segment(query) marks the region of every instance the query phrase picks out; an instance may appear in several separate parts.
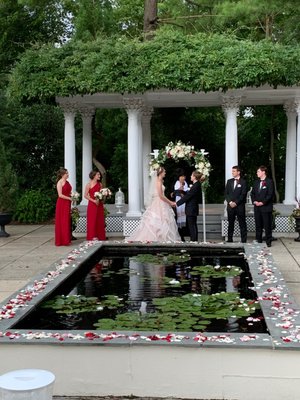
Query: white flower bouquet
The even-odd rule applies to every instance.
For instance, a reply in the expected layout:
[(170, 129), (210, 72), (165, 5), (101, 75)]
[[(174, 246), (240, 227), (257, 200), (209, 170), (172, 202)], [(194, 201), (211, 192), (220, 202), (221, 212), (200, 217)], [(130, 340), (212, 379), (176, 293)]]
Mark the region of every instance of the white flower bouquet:
[(78, 192), (74, 191), (72, 191), (70, 195), (70, 196), (72, 200), (72, 202), (76, 203), (79, 199), (80, 196)]
[(95, 192), (94, 197), (95, 195), (95, 198), (101, 201), (105, 201), (106, 199), (111, 197), (112, 193), (110, 190), (111, 189), (105, 188), (101, 188), (99, 192)]

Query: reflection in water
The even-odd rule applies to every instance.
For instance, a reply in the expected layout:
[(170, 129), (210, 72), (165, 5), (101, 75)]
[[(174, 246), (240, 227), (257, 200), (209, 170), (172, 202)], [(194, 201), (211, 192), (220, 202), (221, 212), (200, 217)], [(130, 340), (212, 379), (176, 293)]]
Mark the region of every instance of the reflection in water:
[(91, 279), (94, 283), (95, 285), (100, 286), (102, 282), (102, 270), (105, 265), (104, 261), (107, 262), (112, 261), (110, 260), (103, 260), (103, 262), (100, 262), (95, 265), (91, 270), (90, 273)]
[(102, 271), (104, 266), (103, 261), (105, 261), (105, 263), (109, 262), (110, 260), (102, 260), (96, 264), (90, 271), (88, 275), (87, 275), (81, 285), (85, 287), (84, 288), (79, 285), (78, 288), (78, 292), (83, 294), (87, 297), (91, 296), (89, 297), (99, 296), (99, 293), (101, 293), (102, 277)]
[(202, 277), (199, 282), (199, 291), (203, 294), (211, 294), (212, 285), (211, 284), (211, 279), (209, 278)]
[[(240, 283), (240, 276), (237, 276), (233, 277), (227, 277), (226, 280), (226, 292), (238, 292), (239, 287)], [(228, 332), (235, 332), (239, 331), (239, 327), (238, 318), (234, 317), (230, 317), (229, 319), (228, 317), (228, 325), (227, 323), (228, 328)]]
[(140, 308), (139, 309), (140, 314), (146, 314), (147, 312), (147, 303), (146, 301), (142, 301), (141, 304)]
[(163, 281), (164, 276), (165, 278), (165, 265), (144, 264), (133, 259), (129, 259), (129, 294), (130, 310), (139, 310), (142, 314), (146, 309), (144, 303), (148, 303), (154, 298), (163, 296), (164, 292)]

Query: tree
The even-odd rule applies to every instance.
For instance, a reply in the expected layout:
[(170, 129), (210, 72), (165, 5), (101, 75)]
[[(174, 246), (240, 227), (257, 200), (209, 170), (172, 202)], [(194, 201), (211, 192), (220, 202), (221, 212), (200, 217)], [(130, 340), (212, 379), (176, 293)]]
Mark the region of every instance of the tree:
[(114, 18), (114, 8), (112, 2), (109, 0), (81, 0), (77, 2), (77, 8), (76, 12), (74, 16), (74, 38), (87, 41), (91, 40), (95, 40), (99, 34), (111, 35), (115, 34), (117, 28), (115, 19)]
[(7, 212), (13, 212), (17, 201), (18, 189), (18, 183), (16, 174), (13, 168), (6, 155), (5, 149), (3, 144), (0, 140), (0, 213)]
[(45, 192), (52, 191), (53, 183), (51, 179), (55, 171), (62, 165), (63, 155), (63, 133), (64, 125), (62, 112), (59, 107), (42, 104), (38, 104), (24, 107), (13, 104), (11, 107), (2, 103), (2, 108), (0, 102), (0, 112), (2, 117), (0, 128), (0, 139), (5, 144), (8, 159), (13, 161), (14, 169), (17, 173), (20, 189), (38, 189)]
[(54, 0), (26, 0), (0, 0), (0, 72), (7, 73), (17, 60), (22, 53), (34, 43), (39, 42), (43, 43), (47, 42), (58, 43), (64, 42), (68, 35), (68, 28), (69, 24), (68, 15), (68, 9), (63, 8), (63, 1), (58, 2)]
[(144, 34), (146, 39), (150, 39), (153, 35), (153, 33), (157, 28), (157, 0), (144, 0), (144, 29), (143, 27)]
[(250, 38), (253, 40), (260, 40), (265, 38), (277, 42), (283, 42), (285, 43), (298, 42), (300, 37), (300, 27), (299, 23), (300, 3), (292, 0), (286, 0), (284, 3), (280, 0), (234, 0), (236, 1), (225, 0), (217, 4), (215, 8), (216, 12), (221, 16), (219, 18), (221, 27), (234, 31), (236, 35)]

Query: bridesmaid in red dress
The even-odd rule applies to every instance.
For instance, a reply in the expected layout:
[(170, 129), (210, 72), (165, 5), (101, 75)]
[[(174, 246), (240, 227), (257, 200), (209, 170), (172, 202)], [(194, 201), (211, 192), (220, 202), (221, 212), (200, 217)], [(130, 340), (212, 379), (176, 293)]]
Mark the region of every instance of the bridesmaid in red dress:
[(57, 173), (57, 188), (58, 198), (56, 203), (55, 222), (55, 246), (67, 246), (71, 244), (71, 220), (70, 216), (71, 208), (71, 204), (72, 200), (71, 195), (72, 188), (70, 184), (67, 180), (69, 176), (68, 170), (64, 168), (60, 168)]
[(105, 224), (104, 211), (104, 206), (103, 202), (95, 198), (95, 192), (99, 192), (102, 187), (101, 182), (100, 184), (101, 175), (99, 171), (91, 171), (89, 175), (90, 181), (85, 188), (85, 192), (84, 197), (88, 200), (87, 213), (87, 240), (91, 240), (95, 239), (102, 240), (106, 240)]

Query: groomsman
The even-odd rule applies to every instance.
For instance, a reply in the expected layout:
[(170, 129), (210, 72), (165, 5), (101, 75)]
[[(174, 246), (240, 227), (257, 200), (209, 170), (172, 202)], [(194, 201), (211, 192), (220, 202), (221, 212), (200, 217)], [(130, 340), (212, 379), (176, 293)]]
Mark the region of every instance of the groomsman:
[(256, 239), (258, 243), (262, 243), (262, 233), (263, 229), (265, 230), (266, 242), (267, 246), (271, 248), (272, 236), (272, 215), (273, 207), (274, 187), (272, 179), (267, 177), (267, 168), (262, 165), (257, 170), (257, 175), (258, 179), (254, 182), (253, 187), (251, 194), (252, 203), (254, 204), (254, 214), (256, 229)]
[(198, 171), (196, 170), (192, 172), (191, 177), (192, 185), (190, 189), (181, 199), (176, 202), (176, 206), (179, 206), (185, 203), (186, 204), (185, 209), (186, 217), (186, 221), (190, 236), (190, 241), (198, 241), (198, 236), (197, 217), (199, 213), (199, 204), (201, 201), (201, 183), (203, 180), (203, 175)]
[(241, 178), (241, 171), (239, 166), (232, 166), (232, 174), (233, 178), (227, 180), (225, 191), (225, 198), (227, 202), (228, 229), (228, 242), (233, 242), (234, 225), (236, 217), (237, 217), (240, 229), (241, 239), (243, 243), (247, 243), (247, 234), (246, 215), (245, 206), (247, 194), (247, 184), (245, 179)]

